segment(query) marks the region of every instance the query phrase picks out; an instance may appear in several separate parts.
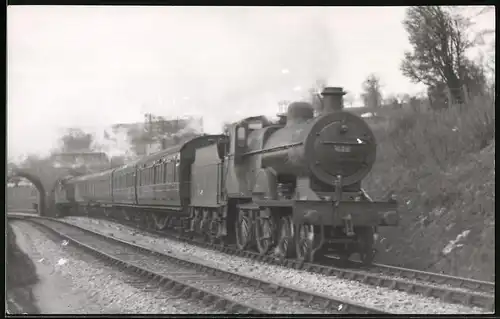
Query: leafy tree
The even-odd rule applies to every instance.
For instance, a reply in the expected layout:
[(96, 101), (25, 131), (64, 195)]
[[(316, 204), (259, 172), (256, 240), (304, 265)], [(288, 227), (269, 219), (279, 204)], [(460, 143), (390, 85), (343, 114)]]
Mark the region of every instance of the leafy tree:
[(370, 74), (366, 79), (362, 86), (363, 92), (361, 95), (365, 106), (371, 108), (377, 108), (381, 106), (382, 99), (380, 79), (374, 74)]
[[(413, 48), (412, 52), (406, 52), (401, 67), (402, 73), (415, 83), (422, 83), (432, 88), (439, 89), (444, 85), (448, 88), (453, 102), (463, 102), (465, 97), (463, 87), (467, 85), (474, 90), (484, 82), (484, 75), (479, 71), (479, 67), (466, 57), (466, 52), (482, 39), (480, 33), (471, 38), (470, 28), (472, 24), (471, 19), (459, 14), (448, 8), (436, 6), (414, 6), (407, 9), (406, 16), (403, 25), (409, 36), (409, 41)], [(475, 82), (476, 87), (472, 88)]]

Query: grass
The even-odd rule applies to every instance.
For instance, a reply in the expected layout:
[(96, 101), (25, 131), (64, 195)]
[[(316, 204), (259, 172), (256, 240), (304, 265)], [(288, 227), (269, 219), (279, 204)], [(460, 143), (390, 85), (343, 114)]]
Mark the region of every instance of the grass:
[[(402, 218), (400, 227), (393, 229), (381, 229), (381, 237), (385, 238), (379, 245), (379, 262), (389, 263), (426, 270), (435, 271), (493, 281), (494, 275), (494, 158), (495, 108), (493, 99), (483, 96), (475, 99), (466, 105), (455, 105), (441, 111), (423, 110), (400, 110), (385, 114), (389, 118), (372, 126), (378, 141), (377, 162), (363, 185), (366, 190), (377, 198), (383, 197), (389, 190), (394, 190), (400, 201)], [(444, 250), (447, 245), (451, 252)], [(460, 234), (465, 234), (457, 240)]]

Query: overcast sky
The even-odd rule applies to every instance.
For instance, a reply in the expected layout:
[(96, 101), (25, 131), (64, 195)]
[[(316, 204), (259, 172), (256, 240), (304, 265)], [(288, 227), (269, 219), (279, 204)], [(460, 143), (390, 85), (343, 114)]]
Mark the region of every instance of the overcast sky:
[(8, 147), (9, 159), (28, 153), (47, 154), (55, 144), (64, 127), (82, 127), (97, 130), (114, 123), (143, 121), (143, 114), (147, 112), (174, 117), (192, 114), (204, 116), (205, 132), (218, 132), (223, 121), (233, 121), (245, 116), (261, 114), (272, 115), (277, 112), (277, 101), (299, 99), (310, 85), (320, 78), (326, 79), (329, 85), (341, 86), (359, 96), (364, 78), (373, 72), (382, 79), (384, 93), (415, 93), (423, 90), (402, 76), (399, 67), (404, 50), (410, 49), (402, 23), (405, 7), (202, 7), (48, 6), (8, 6), (7, 11), (8, 121)]

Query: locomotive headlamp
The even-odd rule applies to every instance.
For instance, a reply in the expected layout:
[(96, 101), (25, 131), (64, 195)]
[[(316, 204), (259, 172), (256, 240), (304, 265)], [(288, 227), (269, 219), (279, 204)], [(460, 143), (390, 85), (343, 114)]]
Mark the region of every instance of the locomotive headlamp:
[(340, 129), (340, 133), (343, 134), (347, 132), (348, 130), (347, 124), (346, 126), (345, 124), (341, 126)]

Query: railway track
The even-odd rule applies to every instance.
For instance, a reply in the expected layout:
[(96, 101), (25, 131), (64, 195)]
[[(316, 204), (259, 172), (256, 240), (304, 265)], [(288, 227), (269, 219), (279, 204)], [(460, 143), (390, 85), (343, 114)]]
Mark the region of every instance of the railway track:
[[(178, 293), (179, 297), (201, 299), (207, 304), (215, 305), (218, 310), (222, 309), (230, 313), (280, 313), (275, 309), (282, 309), (287, 313), (295, 312), (300, 313), (361, 314), (383, 314), (387, 312), (349, 302), (345, 300), (298, 289), (219, 269), (186, 259), (150, 250), (144, 247), (111, 237), (55, 219), (29, 216), (17, 216), (9, 215), (9, 218), (21, 219), (29, 221), (83, 249), (91, 254), (101, 258), (125, 271), (138, 275), (140, 279), (130, 283), (145, 289), (152, 290), (170, 290)], [(229, 297), (227, 291), (231, 292)]]
[[(425, 282), (432, 284), (451, 287), (459, 289), (472, 291), (488, 295), (494, 296), (495, 292), (495, 283), (453, 276), (442, 274), (423, 271), (408, 269), (405, 268), (375, 263), (372, 268), (368, 269), (371, 272), (386, 276), (397, 277), (404, 278), (410, 280)], [(361, 268), (361, 264), (356, 262), (355, 265)]]
[(291, 259), (280, 259), (271, 255), (264, 256), (252, 251), (240, 251), (232, 246), (223, 246), (204, 241), (175, 232), (162, 232), (141, 228), (134, 224), (108, 218), (98, 218), (122, 224), (162, 238), (168, 238), (185, 242), (200, 247), (216, 250), (230, 255), (242, 257), (262, 262), (294, 269), (298, 269), (330, 276), (358, 281), (362, 283), (378, 287), (383, 287), (408, 293), (419, 294), (429, 297), (435, 297), (445, 302), (469, 306), (475, 306), (490, 311), (495, 311), (495, 283), (476, 280), (397, 267), (379, 264), (374, 264), (372, 268), (361, 267), (359, 263), (353, 262), (351, 267), (336, 267), (322, 263), (306, 263)]

